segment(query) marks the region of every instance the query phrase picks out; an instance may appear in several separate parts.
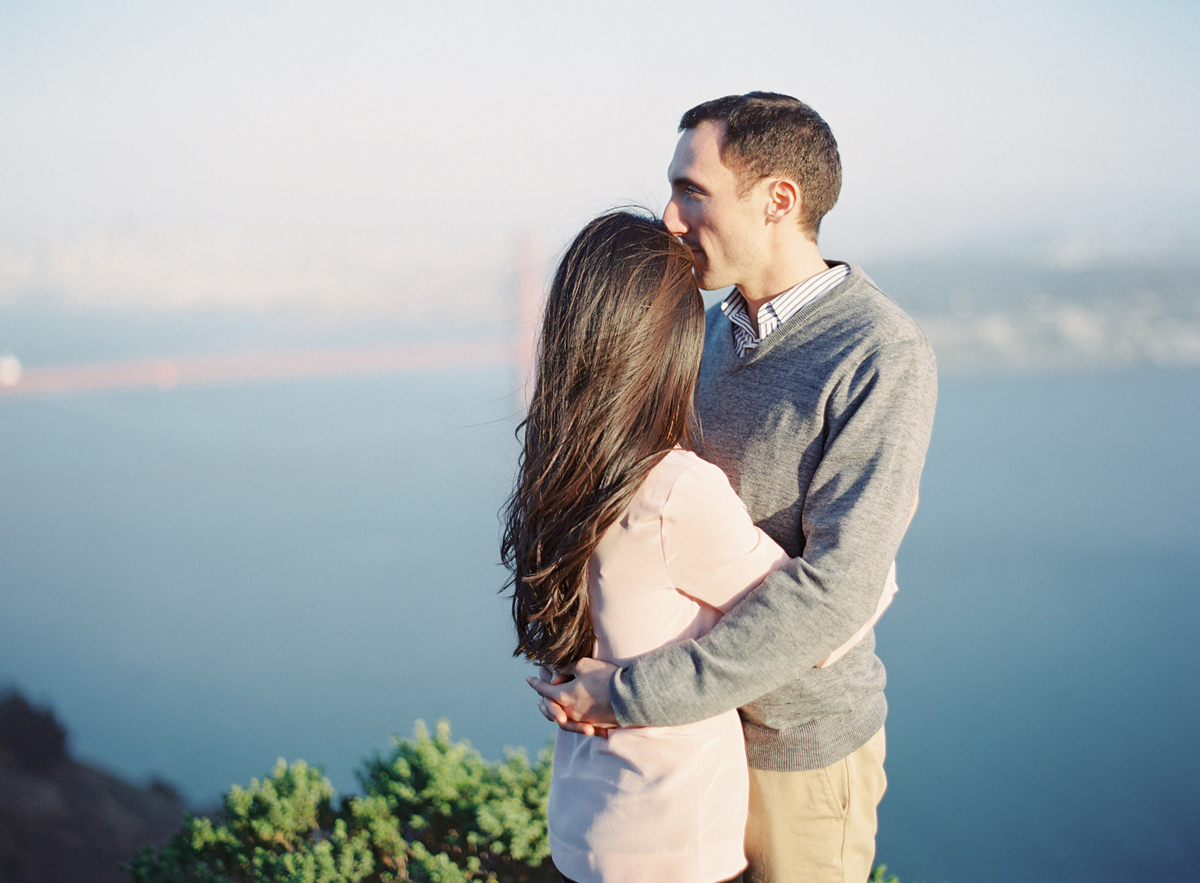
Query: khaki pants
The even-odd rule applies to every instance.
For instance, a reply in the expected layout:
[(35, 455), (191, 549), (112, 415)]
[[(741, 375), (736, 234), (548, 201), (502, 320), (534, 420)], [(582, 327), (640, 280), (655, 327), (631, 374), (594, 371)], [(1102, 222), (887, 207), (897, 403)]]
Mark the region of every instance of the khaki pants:
[(876, 810), (887, 785), (884, 772), (885, 738), (882, 727), (867, 743), (841, 761), (819, 770), (792, 772), (773, 772), (751, 769), (749, 818), (746, 835), (746, 852), (750, 864), (745, 874), (745, 883), (865, 883), (873, 867), (877, 823)]

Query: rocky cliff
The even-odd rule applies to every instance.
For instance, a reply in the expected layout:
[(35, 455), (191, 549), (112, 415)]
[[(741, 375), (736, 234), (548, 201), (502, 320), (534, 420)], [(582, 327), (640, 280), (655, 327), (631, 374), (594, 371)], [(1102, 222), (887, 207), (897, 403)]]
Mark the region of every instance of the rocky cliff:
[(17, 692), (0, 693), (0, 883), (102, 883), (127, 880), (117, 867), (146, 844), (160, 845), (178, 829), (185, 804), (169, 785), (157, 782), (143, 788), (135, 787), (102, 770), (75, 760), (69, 755), (67, 735), (50, 710), (33, 706)]

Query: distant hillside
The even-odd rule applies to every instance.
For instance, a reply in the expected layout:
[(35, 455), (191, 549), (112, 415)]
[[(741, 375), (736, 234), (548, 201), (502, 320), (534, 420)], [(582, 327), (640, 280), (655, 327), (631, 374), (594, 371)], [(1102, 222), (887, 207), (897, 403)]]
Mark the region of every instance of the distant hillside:
[(0, 692), (0, 879), (6, 883), (103, 883), (128, 880), (118, 869), (118, 863), (129, 860), (139, 848), (147, 844), (162, 845), (178, 828), (186, 806), (169, 785), (155, 783), (145, 788), (134, 787), (99, 769), (75, 761), (68, 755), (67, 734), (49, 710), (35, 707), (16, 691)]
[(1076, 264), (966, 257), (886, 262), (866, 268), (875, 281), (919, 322), (933, 345), (943, 374), (1053, 370), (1110, 370), (1145, 366), (1166, 367), (1200, 366), (1200, 259)]

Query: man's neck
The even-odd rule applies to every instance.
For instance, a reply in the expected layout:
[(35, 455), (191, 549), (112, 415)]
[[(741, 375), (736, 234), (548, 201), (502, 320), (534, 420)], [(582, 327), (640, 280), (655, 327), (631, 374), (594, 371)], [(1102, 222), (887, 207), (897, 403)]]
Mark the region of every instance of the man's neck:
[(757, 279), (738, 284), (738, 289), (747, 303), (747, 313), (757, 331), (758, 325), (758, 312), (766, 303), (810, 278), (829, 269), (829, 265), (822, 259), (816, 243), (806, 238), (799, 244), (793, 243), (791, 247), (779, 249), (772, 254), (764, 264), (764, 269)]

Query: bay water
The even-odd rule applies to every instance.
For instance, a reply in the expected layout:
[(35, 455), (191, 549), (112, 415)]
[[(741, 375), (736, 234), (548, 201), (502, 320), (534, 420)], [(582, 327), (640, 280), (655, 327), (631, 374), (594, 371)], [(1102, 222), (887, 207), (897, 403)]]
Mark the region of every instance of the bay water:
[[(552, 735), (523, 680), (527, 667), (510, 657), (512, 634), (498, 559), (498, 513), (513, 477), (520, 398), (513, 370), (441, 368), (413, 374), (120, 392), (0, 402), (0, 680), (55, 708), (77, 755), (137, 781), (161, 775), (203, 807), (231, 785), (267, 773), (278, 756), (321, 764), (340, 791), (354, 791), (358, 761), (422, 720), (450, 719), (454, 734), (494, 758), (508, 745), (538, 752)], [(900, 595), (877, 629), (878, 651), (888, 668), (888, 792), (882, 805), (878, 857), (905, 881), (1194, 881), (1200, 862), (1200, 691), (1193, 682), (1200, 670), (1200, 370), (1146, 370), (1125, 373), (944, 378), (919, 510), (899, 557)]]

